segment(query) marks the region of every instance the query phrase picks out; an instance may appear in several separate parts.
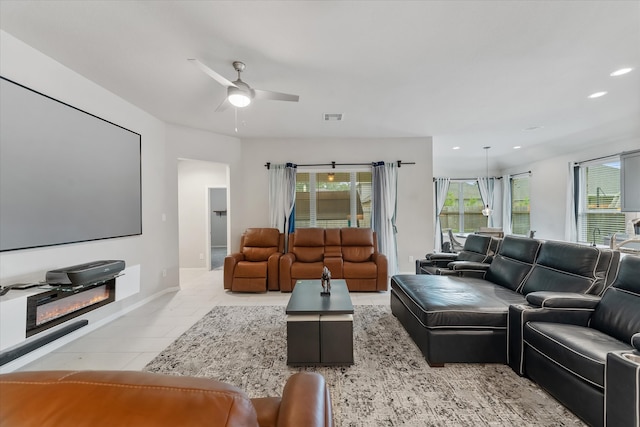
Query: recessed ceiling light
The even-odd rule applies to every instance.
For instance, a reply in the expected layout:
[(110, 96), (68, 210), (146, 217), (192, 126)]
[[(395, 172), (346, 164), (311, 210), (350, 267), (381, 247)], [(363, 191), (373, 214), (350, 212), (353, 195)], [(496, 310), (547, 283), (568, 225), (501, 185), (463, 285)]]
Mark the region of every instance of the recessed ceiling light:
[(622, 68), (611, 73), (610, 76), (614, 77), (623, 75), (628, 73), (632, 71), (632, 68)]
[(459, 150), (461, 148), (458, 146), (456, 146), (451, 149), (455, 150)]
[(520, 146), (514, 146), (513, 149), (519, 149), (522, 147)]
[(597, 92), (592, 94), (587, 97), (591, 99), (602, 97), (608, 93), (605, 91), (600, 91), (602, 92)]
[(525, 131), (532, 131), (537, 130), (542, 128), (544, 126), (533, 126), (523, 129)]

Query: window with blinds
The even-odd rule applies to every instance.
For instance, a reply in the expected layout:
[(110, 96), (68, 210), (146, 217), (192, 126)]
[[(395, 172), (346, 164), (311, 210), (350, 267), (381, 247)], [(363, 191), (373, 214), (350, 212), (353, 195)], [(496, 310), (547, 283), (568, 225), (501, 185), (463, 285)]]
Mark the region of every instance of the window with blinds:
[(310, 227), (330, 228), (353, 227), (371, 227), (371, 181), (372, 175), (370, 171), (343, 171), (339, 172), (297, 172), (296, 180), (295, 224), (297, 228)]
[(625, 229), (625, 215), (621, 212), (620, 195), (620, 163), (619, 156), (581, 164), (579, 168), (579, 183), (578, 230), (578, 241), (608, 245), (610, 237), (616, 232), (623, 233)]
[(519, 235), (528, 235), (531, 228), (530, 225), (530, 191), (529, 184), (530, 182), (529, 175), (524, 176), (518, 176), (511, 178), (511, 211), (512, 233)]
[(450, 229), (454, 232), (473, 232), (477, 230), (481, 227), (487, 227), (487, 218), (482, 215), (482, 209), (484, 208), (478, 186), (476, 181), (451, 181), (449, 187), (444, 206), (439, 216), (442, 230)]

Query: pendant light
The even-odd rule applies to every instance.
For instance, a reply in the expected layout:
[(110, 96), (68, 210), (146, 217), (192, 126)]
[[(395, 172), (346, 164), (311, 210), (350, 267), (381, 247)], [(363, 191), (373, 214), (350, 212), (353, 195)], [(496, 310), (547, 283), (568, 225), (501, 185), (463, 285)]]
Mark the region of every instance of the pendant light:
[[(482, 147), (485, 151), (486, 155), (485, 154), (486, 160), (486, 178), (488, 193), (486, 198), (491, 199), (491, 194), (490, 196), (491, 191), (489, 189), (490, 185), (489, 184), (489, 169), (488, 150), (492, 147), (488, 146)], [(487, 217), (491, 215), (493, 210), (489, 208), (489, 204), (486, 204), (486, 207), (482, 209), (482, 215)]]

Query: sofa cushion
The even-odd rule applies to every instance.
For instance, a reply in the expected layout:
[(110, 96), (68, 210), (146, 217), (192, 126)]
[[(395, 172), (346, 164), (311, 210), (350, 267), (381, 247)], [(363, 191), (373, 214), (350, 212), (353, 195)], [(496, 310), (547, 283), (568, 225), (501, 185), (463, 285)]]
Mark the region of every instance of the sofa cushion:
[(369, 261), (374, 252), (374, 246), (373, 231), (368, 228), (343, 228), (341, 231), (342, 251), (343, 257), (346, 262), (362, 262)]
[(376, 264), (373, 262), (357, 262), (359, 263), (344, 262), (343, 267), (343, 275), (345, 279), (376, 279), (378, 273)]
[(324, 256), (325, 230), (321, 228), (306, 228), (296, 230), (293, 237), (293, 248), (290, 250), (295, 254), (297, 261), (306, 263), (315, 262), (321, 262)]
[(242, 236), (242, 247), (241, 251), (247, 261), (266, 261), (274, 253), (278, 252), (280, 240), (280, 233), (278, 229), (274, 228), (248, 228)]
[(426, 328), (505, 328), (507, 324), (508, 305), (525, 303), (524, 296), (506, 288), (481, 279), (465, 277), (430, 275), (397, 275), (392, 277), (392, 287), (396, 294)]
[(503, 240), (498, 253), (494, 258), (485, 276), (485, 279), (504, 287), (516, 291), (520, 290), (526, 278), (532, 269), (542, 243), (538, 240), (513, 236), (506, 236)]
[(617, 277), (612, 285), (605, 292), (600, 302), (596, 308), (591, 318), (590, 326), (629, 344), (632, 336), (640, 331), (640, 257), (626, 256), (621, 259)]
[(266, 261), (272, 254), (278, 252), (277, 246), (271, 247), (248, 247), (246, 246), (242, 248), (242, 253), (247, 261), (256, 262)]
[(526, 279), (520, 292), (526, 295), (531, 292), (552, 290), (562, 292), (593, 293), (597, 294), (604, 284), (609, 265), (600, 261), (601, 257), (611, 257), (610, 252), (589, 246), (556, 241), (546, 241), (541, 247), (535, 264), (530, 274)]
[(318, 262), (293, 263), (291, 266), (291, 277), (297, 279), (320, 279), (322, 275), (322, 271), (324, 267), (323, 262)]
[(489, 236), (474, 234), (470, 234), (465, 241), (463, 250), (459, 252), (458, 256), (456, 257), (456, 261), (488, 262), (491, 242), (492, 238)]
[(238, 278), (264, 278), (266, 281), (267, 275), (267, 270), (268, 262), (264, 261), (254, 262), (241, 261), (236, 264), (234, 275)]
[(545, 356), (561, 367), (597, 387), (604, 390), (605, 361), (607, 353), (611, 351), (626, 350), (631, 350), (632, 347), (606, 334), (591, 328), (569, 324), (538, 322), (529, 322), (524, 326), (523, 339), (528, 346)]

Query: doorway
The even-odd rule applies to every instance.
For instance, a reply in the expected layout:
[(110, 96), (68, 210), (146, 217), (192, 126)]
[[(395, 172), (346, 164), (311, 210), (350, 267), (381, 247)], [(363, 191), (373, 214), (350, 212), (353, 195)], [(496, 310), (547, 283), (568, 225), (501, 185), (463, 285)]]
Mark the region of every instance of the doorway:
[(209, 197), (210, 245), (210, 270), (222, 269), (224, 263), (224, 259), (227, 254), (227, 188), (209, 188)]

